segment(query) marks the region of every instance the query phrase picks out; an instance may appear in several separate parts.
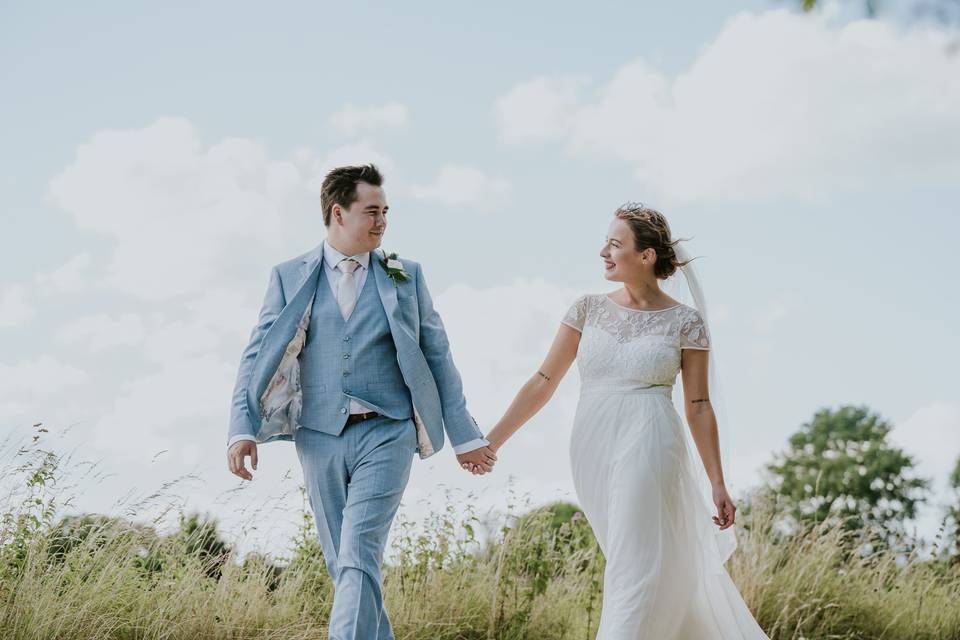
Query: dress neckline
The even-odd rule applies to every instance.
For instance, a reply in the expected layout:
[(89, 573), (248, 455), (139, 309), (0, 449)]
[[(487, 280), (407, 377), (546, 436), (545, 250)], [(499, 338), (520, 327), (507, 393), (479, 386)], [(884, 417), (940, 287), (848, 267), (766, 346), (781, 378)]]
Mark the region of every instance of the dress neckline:
[(616, 302), (610, 298), (608, 294), (602, 294), (609, 302), (620, 308), (631, 311), (647, 313), (653, 313), (665, 311), (677, 308), (683, 305), (682, 303), (669, 307), (662, 309), (655, 309), (651, 310), (647, 309), (637, 309), (624, 306)]

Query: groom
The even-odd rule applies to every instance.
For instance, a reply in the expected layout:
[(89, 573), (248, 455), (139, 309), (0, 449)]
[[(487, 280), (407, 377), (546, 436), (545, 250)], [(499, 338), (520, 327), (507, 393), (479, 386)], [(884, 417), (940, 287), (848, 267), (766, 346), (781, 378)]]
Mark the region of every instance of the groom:
[(409, 477), (413, 454), (425, 459), (444, 447), (444, 428), (463, 467), (489, 473), (497, 459), (465, 405), (460, 376), (452, 360), (443, 324), (434, 307), (418, 262), (385, 256), (379, 249), (386, 228), (388, 211), (380, 173), (374, 165), (337, 167), (329, 172), (322, 183), (321, 205), (328, 238), (312, 250), (273, 267), (259, 318), (241, 359), (232, 401), (228, 440), (228, 464), (232, 473), (251, 481), (244, 459), (249, 455), (253, 469), (257, 469), (257, 443), (291, 439), (295, 444), (326, 565), (336, 589), (328, 628), (330, 640), (392, 640), (394, 635), (383, 603), (381, 565), (387, 535)]

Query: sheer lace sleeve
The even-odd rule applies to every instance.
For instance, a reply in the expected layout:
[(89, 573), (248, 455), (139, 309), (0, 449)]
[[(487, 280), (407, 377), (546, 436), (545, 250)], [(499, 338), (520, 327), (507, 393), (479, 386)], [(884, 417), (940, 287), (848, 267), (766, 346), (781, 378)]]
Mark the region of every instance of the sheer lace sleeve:
[(698, 311), (694, 309), (691, 309), (688, 317), (683, 320), (680, 326), (679, 332), (680, 344), (681, 349), (687, 348), (709, 350), (710, 346), (710, 338), (707, 327)]
[(587, 295), (581, 296), (573, 303), (564, 316), (561, 322), (581, 332), (582, 332), (586, 317), (587, 303)]

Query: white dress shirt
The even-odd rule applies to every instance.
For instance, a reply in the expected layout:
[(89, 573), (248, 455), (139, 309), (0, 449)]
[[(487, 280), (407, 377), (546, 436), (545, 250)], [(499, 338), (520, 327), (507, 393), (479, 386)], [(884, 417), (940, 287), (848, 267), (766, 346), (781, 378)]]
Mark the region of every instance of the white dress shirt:
[[(335, 300), (337, 296), (337, 288), (343, 273), (335, 266), (342, 260), (348, 258), (329, 244), (325, 238), (323, 251), (324, 259), (324, 271)], [(369, 270), (370, 252), (365, 252), (348, 257), (357, 261), (361, 265), (353, 272), (356, 289), (355, 299), (358, 300)], [(453, 446), (455, 454), (462, 454), (489, 445), (489, 441), (483, 437)], [(350, 403), (350, 413), (363, 413), (372, 409), (351, 398)], [(244, 440), (256, 441), (254, 437), (244, 434), (232, 436), (228, 443), (228, 448), (237, 441)]]

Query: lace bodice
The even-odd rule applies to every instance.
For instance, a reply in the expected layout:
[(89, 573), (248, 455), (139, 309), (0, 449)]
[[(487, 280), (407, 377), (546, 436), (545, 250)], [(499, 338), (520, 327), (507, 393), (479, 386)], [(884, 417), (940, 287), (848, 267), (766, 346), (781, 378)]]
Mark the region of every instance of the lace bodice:
[(681, 350), (685, 348), (707, 350), (711, 346), (706, 324), (696, 309), (683, 304), (660, 310), (640, 310), (627, 308), (616, 303), (605, 294), (587, 294), (578, 298), (563, 317), (562, 322), (583, 333), (576, 356), (582, 384), (592, 384), (601, 381), (622, 384), (646, 386), (655, 385), (673, 385), (680, 370)]

